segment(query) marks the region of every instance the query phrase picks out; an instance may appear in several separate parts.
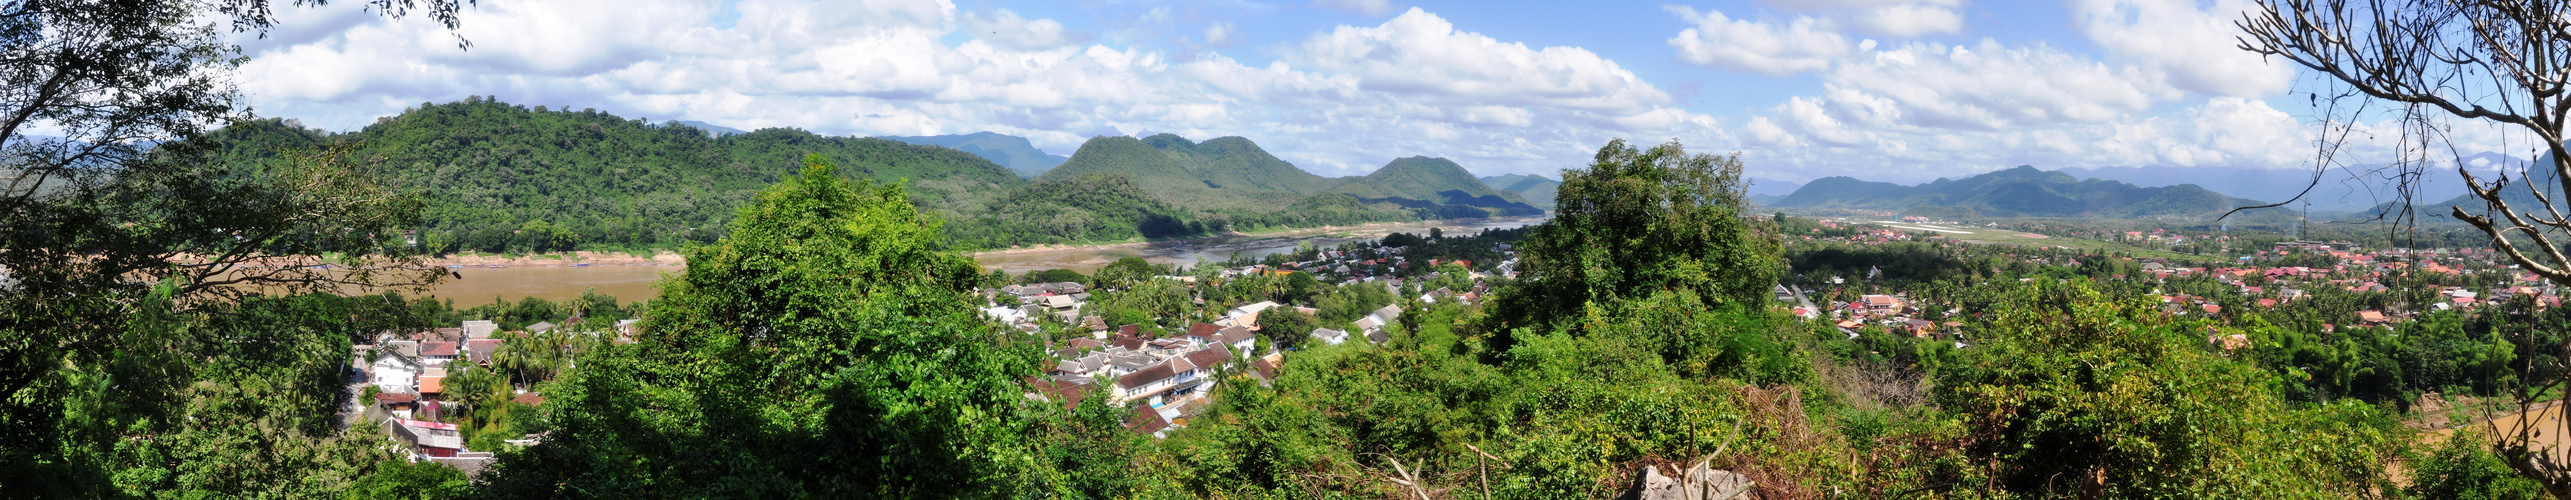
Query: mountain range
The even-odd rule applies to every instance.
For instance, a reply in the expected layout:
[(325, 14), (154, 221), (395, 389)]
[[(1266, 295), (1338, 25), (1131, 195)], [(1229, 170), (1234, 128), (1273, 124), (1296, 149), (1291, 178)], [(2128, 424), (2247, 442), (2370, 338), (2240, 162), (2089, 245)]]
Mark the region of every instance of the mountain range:
[(1277, 207), (1315, 203), (1334, 206), (1361, 206), (1388, 212), (1412, 211), (1436, 218), (1541, 215), (1542, 209), (1526, 204), (1522, 198), (1489, 187), (1457, 164), (1442, 158), (1414, 157), (1395, 159), (1367, 176), (1327, 178), (1304, 171), (1268, 153), (1246, 138), (1226, 136), (1197, 142), (1172, 134), (1158, 134), (1147, 137), (1107, 136), (1087, 140), (1065, 163), (1034, 179), (1039, 182), (1057, 182), (1092, 176), (1121, 176), (1146, 193), (1179, 206), (1209, 211), (1241, 214), (1272, 211)]
[(985, 131), (968, 134), (928, 136), (879, 136), (881, 138), (919, 145), (941, 146), (970, 153), (1006, 167), (1023, 177), (1032, 179), (1069, 159), (1065, 156), (1050, 154), (1035, 148), (1027, 138)]
[(1516, 193), (1530, 205), (1547, 210), (1552, 210), (1555, 206), (1555, 197), (1560, 181), (1533, 174), (1512, 174), (1506, 175), (1480, 178), (1484, 183), (1505, 192)]
[(429, 204), (418, 227), (425, 243), (443, 250), (549, 251), (587, 245), (634, 246), (711, 240), (721, 235), (726, 221), (757, 192), (797, 169), (807, 154), (834, 161), (843, 176), (882, 184), (901, 183), (912, 202), (941, 217), (953, 242), (975, 248), (1189, 236), (1233, 229), (1542, 214), (1515, 193), (1492, 189), (1449, 160), (1421, 157), (1397, 159), (1368, 176), (1324, 178), (1279, 160), (1243, 137), (1223, 137), (1198, 143), (1173, 135), (1093, 138), (1060, 165), (1029, 178), (986, 157), (1026, 143), (1024, 139), (988, 133), (960, 135), (984, 153), (884, 138), (834, 137), (786, 127), (745, 132), (692, 122), (653, 123), (596, 112), (525, 107), (477, 97), (453, 103), (424, 105), (352, 132), (330, 134), (279, 120), (246, 121), (215, 133), (217, 162), (240, 165), (268, 163), (286, 154), (332, 145), (348, 146), (352, 157), (374, 158), (391, 184), (422, 193)]
[(2264, 204), (2253, 200), (2232, 197), (2191, 184), (2162, 187), (2142, 187), (2119, 181), (2079, 178), (2065, 172), (2040, 170), (2028, 165), (1952, 180), (1944, 178), (1914, 186), (1865, 181), (1843, 176), (1816, 179), (1768, 205), (1775, 208), (1876, 210), (1935, 216), (2037, 217), (2092, 217), (2115, 218), (2169, 216), (2192, 217), (2215, 216), (2234, 208)]
[[(2061, 171), (2081, 177), (2129, 182), (2146, 187), (2170, 186), (2181, 180), (2212, 190), (2253, 199), (2284, 201), (2303, 195), (2294, 206), (2300, 210), (2307, 201), (2313, 212), (2356, 212), (2402, 198), (2396, 187), (2401, 173), (2387, 165), (2361, 165), (2323, 170), (2214, 167), (2132, 167), (2066, 168)], [(2444, 200), (2468, 194), (2460, 178), (2451, 168), (2437, 167), (2410, 178), (2416, 201)], [(2462, 157), (2461, 161), (2480, 177), (2491, 178), (2500, 172), (2517, 173), (2527, 168), (2528, 160), (2491, 152), (2483, 152)]]

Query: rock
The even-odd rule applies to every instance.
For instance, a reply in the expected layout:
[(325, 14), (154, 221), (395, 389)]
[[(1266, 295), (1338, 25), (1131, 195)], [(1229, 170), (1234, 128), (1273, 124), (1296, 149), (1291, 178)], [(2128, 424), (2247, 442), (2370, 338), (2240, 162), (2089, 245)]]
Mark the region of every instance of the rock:
[(1756, 485), (1745, 476), (1728, 471), (1711, 469), (1704, 463), (1685, 471), (1683, 479), (1661, 475), (1656, 467), (1647, 466), (1638, 477), (1633, 489), (1618, 498), (1632, 500), (1727, 500), (1745, 497), (1747, 491)]
[(1654, 466), (1646, 466), (1636, 485), (1634, 492), (1630, 497), (1636, 500), (1686, 500), (1685, 491), (1679, 481), (1660, 474)]
[(1684, 497), (1689, 500), (1718, 500), (1738, 498), (1754, 485), (1746, 476), (1728, 471), (1711, 469), (1707, 464), (1700, 464), (1688, 471), (1683, 485)]

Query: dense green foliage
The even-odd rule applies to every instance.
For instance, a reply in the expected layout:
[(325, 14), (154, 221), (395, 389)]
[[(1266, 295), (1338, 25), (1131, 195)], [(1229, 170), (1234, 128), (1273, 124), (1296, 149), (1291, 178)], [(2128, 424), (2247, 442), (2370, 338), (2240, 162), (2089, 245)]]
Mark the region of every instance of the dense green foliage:
[(324, 135), (272, 120), (241, 124), (218, 135), (232, 158), (251, 160), (324, 144), (352, 144), (354, 152), (386, 166), (390, 182), (427, 194), (431, 206), (419, 222), (428, 250), (499, 252), (659, 246), (715, 240), (732, 210), (747, 202), (751, 193), (789, 171), (805, 154), (820, 154), (846, 167), (847, 175), (884, 182), (908, 180), (915, 203), (950, 212), (978, 205), (1025, 182), (1004, 168), (962, 151), (876, 139), (827, 137), (793, 129), (771, 129), (713, 139), (691, 128), (662, 126), (587, 110), (532, 108), (475, 97), (449, 104), (426, 104), (352, 133)]
[(1779, 244), (1773, 230), (1760, 225), (1763, 221), (1746, 219), (1738, 158), (1688, 154), (1676, 143), (1638, 150), (1618, 140), (1600, 149), (1588, 170), (1565, 170), (1556, 215), (1525, 238), (1520, 286), (1501, 295), (1503, 325), (1539, 325), (1602, 312), (1593, 308), (1659, 293), (1679, 292), (1713, 306), (1756, 306), (1776, 282)]
[(843, 182), (820, 156), (811, 156), (802, 175), (761, 193), (756, 203), (742, 209), (725, 240), (689, 251), (689, 271), (669, 283), (647, 317), (640, 343), (594, 351), (553, 402), (554, 433), (545, 442), (502, 460), (492, 484), (495, 492), (527, 496), (641, 494), (687, 496), (977, 496), (1029, 486), (1037, 456), (1026, 448), (1017, 377), (1034, 371), (1033, 350), (1022, 345), (994, 346), (1002, 331), (980, 320), (961, 294), (980, 278), (971, 261), (943, 250), (934, 220), (912, 208), (901, 187)]
[(1185, 213), (1158, 201), (1138, 188), (1131, 179), (1119, 174), (1094, 174), (1039, 183), (1011, 192), (993, 203), (988, 210), (975, 212), (975, 217), (948, 230), (960, 243), (989, 249), (1021, 245), (1186, 237), (1207, 234), (1211, 229), (1201, 222), (1187, 220)]

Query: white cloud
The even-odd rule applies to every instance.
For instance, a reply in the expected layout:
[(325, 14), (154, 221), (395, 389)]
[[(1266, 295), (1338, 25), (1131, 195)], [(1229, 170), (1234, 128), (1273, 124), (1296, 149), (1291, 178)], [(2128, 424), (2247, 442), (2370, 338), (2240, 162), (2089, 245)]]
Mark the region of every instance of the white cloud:
[[(1144, 48), (1090, 44), (1052, 20), (1026, 18), (1010, 11), (965, 12), (944, 1), (879, 1), (844, 7), (787, 0), (744, 0), (734, 28), (704, 27), (710, 6), (674, 0), (573, 0), (568, 4), (489, 0), (463, 19), (476, 48), (458, 52), (450, 35), (432, 24), (366, 19), (339, 31), (257, 48), (242, 72), (246, 89), (260, 112), (344, 131), (413, 105), (487, 94), (530, 107), (594, 108), (630, 117), (701, 120), (738, 128), (793, 126), (828, 134), (911, 135), (992, 131), (1026, 136), (1051, 152), (1068, 153), (1091, 134), (1139, 130), (1164, 131), (1201, 139), (1230, 134), (1249, 137), (1279, 156), (1326, 175), (1363, 173), (1395, 157), (1421, 154), (1450, 157), (1479, 172), (1542, 171), (1580, 163), (1610, 137), (1657, 141), (1675, 138), (1710, 146), (1731, 141), (1715, 119), (1677, 109), (1669, 95), (1611, 61), (1577, 47), (1530, 47), (1460, 30), (1436, 15), (1415, 9), (1375, 26), (1339, 27), (1275, 49), (1279, 60), (1254, 67), (1210, 50), (1177, 58)], [(361, 5), (292, 11), (329, 20)], [(616, 24), (593, 23), (572, 13), (613, 12)], [(1219, 25), (1207, 42), (1236, 40), (1234, 26)]]
[(2176, 97), (2173, 92), (2129, 68), (2115, 68), (2046, 47), (2007, 47), (1989, 39), (1970, 47), (1912, 42), (1837, 66), (1824, 79), (1831, 100), (1862, 108), (1870, 123), (1961, 129), (1995, 130), (2021, 126), (2096, 122), (2146, 110), (2158, 100)]
[(1960, 33), (1963, 29), (1963, 18), (1957, 10), (1962, 7), (1963, 0), (1761, 0), (1762, 4), (1782, 10), (1815, 13), (1845, 21), (1864, 32), (1880, 36), (1906, 38), (1928, 35)]
[(1202, 31), (1206, 44), (1214, 46), (1226, 46), (1238, 40), (1238, 32), (1234, 23), (1226, 21), (1211, 24)]
[(1678, 50), (1678, 58), (1685, 62), (1712, 67), (1780, 76), (1824, 69), (1834, 59), (1847, 55), (1850, 51), (1849, 41), (1835, 30), (1830, 21), (1801, 15), (1784, 26), (1730, 18), (1717, 11), (1699, 12), (1687, 6), (1667, 6), (1667, 10), (1693, 25), (1666, 42)]
[(2295, 72), (2286, 62), (2266, 60), (2235, 47), (2238, 28), (2234, 25), (2253, 5), (2244, 0), (2219, 0), (2201, 11), (2193, 0), (2075, 0), (2073, 6), (2080, 30), (2116, 58), (2157, 73), (2173, 87), (2215, 96), (2260, 97), (2278, 94), (2289, 89)]
[(1089, 43), (1093, 36), (1068, 30), (1057, 21), (1049, 19), (1028, 20), (1007, 9), (997, 9), (990, 12), (967, 12), (962, 19), (964, 33), (977, 39), (1015, 49), (1036, 50)]
[(1393, 6), (1389, 0), (1315, 0), (1314, 5), (1324, 8), (1370, 15), (1380, 15), (1393, 11)]
[(1542, 106), (1597, 119), (1642, 114), (1670, 103), (1671, 97), (1614, 62), (1577, 47), (1530, 48), (1523, 44), (1502, 42), (1480, 34), (1456, 30), (1447, 20), (1415, 8), (1376, 27), (1341, 26), (1331, 32), (1314, 36), (1287, 51), (1285, 61), (1355, 78), (1360, 90), (1399, 95), (1421, 103), (1448, 104), (1476, 104), (1493, 103)]
[(1950, 7), (1925, 4), (1901, 4), (1881, 7), (1860, 12), (1854, 16), (1854, 24), (1866, 32), (1885, 36), (1900, 37), (1914, 37), (1933, 34), (1948, 34), (1961, 32), (1963, 28), (1963, 17)]

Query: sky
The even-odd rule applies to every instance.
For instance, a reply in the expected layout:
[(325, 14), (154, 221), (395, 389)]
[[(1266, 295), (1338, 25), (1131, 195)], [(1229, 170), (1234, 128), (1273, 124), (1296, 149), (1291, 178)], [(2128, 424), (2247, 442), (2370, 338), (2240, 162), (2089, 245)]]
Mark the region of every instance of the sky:
[[(278, 29), (236, 37), (249, 59), (236, 74), (255, 112), (333, 131), (350, 131), (419, 105), (483, 96), (526, 106), (596, 110), (655, 121), (694, 120), (735, 128), (793, 127), (831, 135), (936, 135), (989, 131), (1026, 137), (1048, 153), (1070, 155), (1090, 136), (1173, 133), (1197, 140), (1240, 135), (1306, 170), (1328, 176), (1365, 174), (1398, 157), (1447, 157), (1480, 175), (1543, 174), (1581, 167), (1610, 139), (1646, 144), (1676, 141), (1692, 152), (1739, 154), (1751, 177), (1797, 182), (1838, 175), (1910, 183), (2028, 165), (2041, 168), (2102, 167), (2310, 168), (2322, 122), (2310, 93), (2328, 88), (2282, 60), (2266, 60), (2233, 47), (2244, 0), (2091, 0), (1992, 2), (1965, 0), (1737, 0), (1676, 3), (1338, 0), (1168, 2), (1147, 0), (992, 1), (988, 0), (481, 0), (452, 32), (422, 18), (386, 19), (353, 2), (285, 11)], [(2391, 124), (2359, 118), (2346, 161), (2390, 154)], [(2525, 150), (2498, 132), (2467, 126), (2451, 133), (2465, 149)]]

